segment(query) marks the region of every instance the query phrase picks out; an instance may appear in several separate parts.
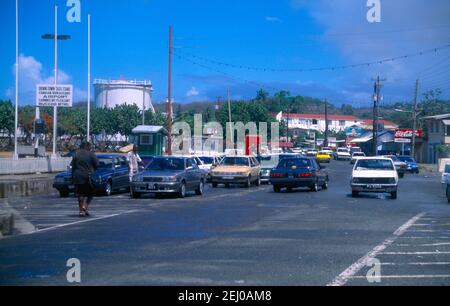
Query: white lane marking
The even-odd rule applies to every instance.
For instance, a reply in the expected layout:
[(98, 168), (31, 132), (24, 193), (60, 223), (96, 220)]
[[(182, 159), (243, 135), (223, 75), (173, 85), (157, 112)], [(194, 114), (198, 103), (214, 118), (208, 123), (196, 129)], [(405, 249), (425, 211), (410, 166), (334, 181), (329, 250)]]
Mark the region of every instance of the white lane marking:
[(96, 221), (113, 218), (118, 216), (140, 212), (137, 210), (131, 210), (133, 211), (128, 211), (121, 213), (104, 216), (101, 217), (91, 218), (75, 222), (65, 224), (61, 224), (47, 228), (43, 229), (40, 229), (30, 233), (21, 234), (10, 236), (3, 237), (3, 239), (10, 239), (21, 236), (27, 236), (50, 231), (70, 226)]
[(387, 238), (383, 243), (377, 246), (371, 251), (357, 261), (344, 271), (330, 283), (326, 286), (344, 286), (348, 281), (350, 279), (363, 268), (373, 259), (379, 254), (384, 251), (387, 247), (393, 244), (398, 237), (402, 235), (414, 224), (420, 219), (426, 215), (426, 213), (422, 213), (414, 217), (404, 224), (394, 232), (392, 237)]
[(444, 246), (450, 246), (450, 243), (433, 243), (431, 244), (420, 244), (416, 245), (408, 244), (396, 244), (396, 246), (401, 247), (427, 247)]
[(406, 232), (410, 232), (425, 233), (441, 233), (445, 234), (446, 233), (450, 233), (450, 230), (419, 230), (411, 229), (413, 230), (409, 230)]
[[(379, 277), (382, 279), (423, 279), (442, 278), (450, 278), (450, 275), (384, 275)], [(364, 276), (352, 276), (351, 279), (366, 279), (366, 277)]]
[(436, 240), (434, 239), (449, 240), (450, 238), (450, 236), (440, 236), (436, 237), (430, 236), (419, 237), (413, 236), (404, 236), (402, 237), (398, 237), (398, 239), (407, 239), (414, 240), (425, 239), (429, 239)]
[(435, 265), (440, 266), (444, 266), (449, 265), (450, 267), (450, 262), (412, 262), (410, 263), (381, 263), (382, 266), (406, 266), (410, 265), (415, 266), (431, 266)]
[(441, 223), (443, 224), (436, 223), (433, 223), (429, 224), (414, 224), (413, 227), (426, 227), (443, 226), (450, 226), (450, 223)]
[(450, 254), (450, 252), (443, 252), (438, 251), (434, 252), (381, 252), (378, 254), (383, 255), (442, 255)]

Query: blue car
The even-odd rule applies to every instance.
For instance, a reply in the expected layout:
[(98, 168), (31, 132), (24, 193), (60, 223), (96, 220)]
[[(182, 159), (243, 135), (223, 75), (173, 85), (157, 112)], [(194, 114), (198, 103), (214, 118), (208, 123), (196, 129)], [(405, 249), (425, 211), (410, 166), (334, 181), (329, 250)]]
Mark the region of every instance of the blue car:
[[(97, 155), (99, 162), (99, 167), (95, 173), (93, 179), (94, 186), (97, 194), (101, 194), (109, 196), (115, 191), (124, 190), (129, 190), (130, 186), (129, 169), (127, 161), (124, 156), (113, 154), (108, 155)], [(70, 168), (68, 171), (58, 174), (55, 178), (53, 187), (58, 190), (61, 197), (67, 197), (76, 190), (72, 182), (72, 172)]]
[(398, 159), (403, 162), (406, 163), (407, 167), (407, 172), (418, 174), (420, 173), (419, 169), (418, 164), (415, 159), (409, 156), (398, 156)]

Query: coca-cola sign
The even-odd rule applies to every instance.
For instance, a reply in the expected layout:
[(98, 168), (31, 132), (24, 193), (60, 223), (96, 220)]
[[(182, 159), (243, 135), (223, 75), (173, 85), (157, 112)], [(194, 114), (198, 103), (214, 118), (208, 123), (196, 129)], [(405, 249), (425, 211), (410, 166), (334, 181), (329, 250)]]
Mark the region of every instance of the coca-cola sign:
[[(395, 138), (399, 139), (404, 138), (412, 138), (413, 136), (413, 130), (411, 129), (397, 129), (395, 134)], [(420, 129), (416, 131), (416, 137), (421, 138), (423, 137), (423, 131), (424, 130)]]

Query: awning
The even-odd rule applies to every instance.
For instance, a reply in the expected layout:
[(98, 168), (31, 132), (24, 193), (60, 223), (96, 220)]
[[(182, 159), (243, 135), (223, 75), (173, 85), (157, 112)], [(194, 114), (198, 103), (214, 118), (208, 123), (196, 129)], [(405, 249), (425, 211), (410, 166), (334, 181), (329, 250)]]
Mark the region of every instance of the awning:
[(444, 125), (449, 126), (450, 126), (450, 120), (443, 120)]
[(349, 142), (352, 143), (366, 143), (372, 140), (374, 138), (372, 137), (363, 137), (365, 138), (360, 138), (354, 139), (351, 141)]

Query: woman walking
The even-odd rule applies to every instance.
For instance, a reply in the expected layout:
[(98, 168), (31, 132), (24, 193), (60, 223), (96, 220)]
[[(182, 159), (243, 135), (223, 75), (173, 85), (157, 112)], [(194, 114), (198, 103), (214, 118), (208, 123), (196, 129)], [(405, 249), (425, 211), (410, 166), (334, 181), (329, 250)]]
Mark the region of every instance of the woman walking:
[(77, 152), (72, 161), (72, 176), (73, 182), (78, 199), (79, 207), (79, 217), (89, 217), (89, 206), (93, 200), (93, 196), (95, 191), (92, 180), (92, 176), (93, 176), (98, 167), (98, 160), (95, 154), (91, 150), (91, 145), (87, 142), (83, 142), (81, 145), (80, 150)]

